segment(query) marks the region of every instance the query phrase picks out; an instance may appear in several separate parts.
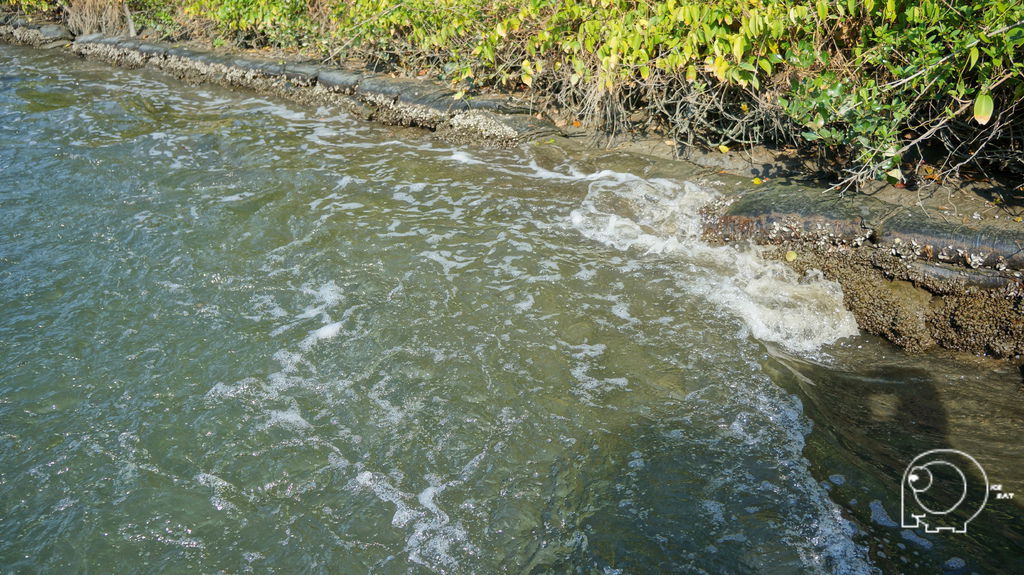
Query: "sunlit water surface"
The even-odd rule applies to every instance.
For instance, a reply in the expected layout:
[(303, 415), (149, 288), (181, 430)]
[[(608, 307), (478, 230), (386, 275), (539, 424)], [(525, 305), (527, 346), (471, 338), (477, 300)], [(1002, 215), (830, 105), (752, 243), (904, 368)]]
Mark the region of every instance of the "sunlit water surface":
[(1020, 486), (1022, 413), (1015, 371), (1007, 365), (936, 356), (908, 357), (858, 333), (837, 286), (817, 276), (800, 277), (750, 250), (701, 243), (696, 209), (727, 189), (712, 176), (614, 156), (577, 157), (545, 144), (509, 151), (447, 147), (423, 135), (364, 124), (332, 109), (308, 109), (217, 88), (184, 86), (151, 71), (122, 71), (53, 54), (0, 46), (0, 571), (14, 573), (751, 573), (993, 572), (1022, 565), (1019, 508), (1005, 502), (984, 512), (974, 537), (928, 536), (899, 528), (899, 482), (905, 464), (920, 450), (952, 446), (973, 451), (1008, 488)]

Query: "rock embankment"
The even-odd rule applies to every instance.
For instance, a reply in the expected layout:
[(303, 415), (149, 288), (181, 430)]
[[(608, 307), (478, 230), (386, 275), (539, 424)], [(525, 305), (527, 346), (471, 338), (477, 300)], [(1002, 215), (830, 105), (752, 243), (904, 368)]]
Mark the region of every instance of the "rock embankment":
[(64, 26), (53, 24), (36, 24), (18, 16), (0, 15), (0, 41), (45, 48), (69, 46), (77, 54), (129, 68), (154, 67), (192, 83), (208, 82), (275, 94), (299, 102), (338, 104), (358, 117), (391, 125), (419, 127), (434, 131), (443, 140), (455, 143), (476, 143), (507, 148), (559, 131), (553, 124), (535, 116), (529, 104), (504, 96), (462, 97), (452, 90), (426, 79), (398, 78), (366, 71), (328, 67), (314, 62), (271, 59), (222, 51), (209, 51), (170, 44), (96, 34), (73, 38)]
[(16, 14), (0, 14), (0, 41), (49, 49), (68, 46), (74, 37), (64, 25), (49, 23), (38, 24)]
[(862, 329), (882, 336), (913, 352), (936, 346), (978, 354), (1007, 358), (1024, 354), (1024, 233), (1024, 226), (1010, 218), (982, 220), (946, 218), (940, 210), (919, 205), (907, 206), (864, 195), (828, 194), (794, 185), (777, 185), (736, 195), (705, 210), (705, 237), (716, 242), (751, 241), (776, 248), (771, 252), (801, 272), (815, 268), (842, 285), (846, 306), (854, 313)]

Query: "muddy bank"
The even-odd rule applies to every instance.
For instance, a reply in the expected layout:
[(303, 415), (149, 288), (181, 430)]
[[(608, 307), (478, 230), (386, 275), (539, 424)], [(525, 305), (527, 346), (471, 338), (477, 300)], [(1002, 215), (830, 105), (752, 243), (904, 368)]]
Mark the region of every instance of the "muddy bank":
[[(801, 160), (751, 157), (741, 161), (723, 155), (708, 154), (690, 159), (736, 176), (749, 189), (705, 209), (705, 238), (718, 242), (752, 242), (773, 246), (772, 253), (801, 272), (816, 267), (843, 286), (847, 304), (864, 330), (882, 336), (911, 351), (938, 347), (999, 357), (1016, 357), (1024, 352), (1024, 227), (1004, 205), (990, 214), (993, 204), (977, 196), (956, 200), (950, 191), (926, 197), (908, 192), (843, 195), (806, 187), (778, 178), (801, 170)], [(0, 14), (0, 41), (46, 48), (66, 48), (82, 56), (130, 68), (153, 67), (192, 83), (208, 82), (273, 94), (304, 103), (337, 105), (366, 120), (427, 129), (449, 143), (510, 147), (564, 133), (556, 125), (534, 112), (529, 103), (507, 96), (462, 97), (448, 88), (425, 79), (397, 78), (363, 69), (326, 67), (313, 62), (270, 58), (128, 38), (93, 35), (73, 38), (63, 26), (33, 23), (18, 17)], [(672, 143), (656, 142), (647, 149), (635, 146), (632, 150), (669, 158), (676, 152)], [(769, 178), (773, 180), (768, 186), (752, 183)]]

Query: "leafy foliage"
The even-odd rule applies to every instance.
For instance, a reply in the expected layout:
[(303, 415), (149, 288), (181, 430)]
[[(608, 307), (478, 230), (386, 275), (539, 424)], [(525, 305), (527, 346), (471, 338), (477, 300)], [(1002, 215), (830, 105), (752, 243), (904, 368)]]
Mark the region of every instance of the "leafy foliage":
[[(1024, 2), (1017, 0), (669, 0), (275, 0), (131, 0), (130, 7), (182, 4), (187, 14), (214, 22), (222, 34), (248, 44), (310, 45), (331, 59), (357, 56), (415, 73), (427, 69), (469, 92), (489, 86), (526, 89), (596, 127), (612, 132), (625, 128), (658, 128), (684, 143), (712, 148), (759, 144), (800, 146), (845, 169), (851, 183), (891, 173), (928, 150), (940, 150), (953, 171), (964, 164), (991, 165), (1024, 171), (1020, 132), (1024, 127)], [(6, 0), (26, 9), (76, 0)]]
[(234, 33), (237, 39), (244, 43), (267, 43), (283, 45), (294, 44), (299, 37), (312, 31), (307, 24), (307, 3), (303, 0), (191, 0), (184, 3), (186, 13), (209, 18), (215, 22), (222, 33)]
[(19, 11), (26, 13), (47, 13), (57, 8), (58, 2), (55, 0), (0, 0), (0, 6), (9, 6)]

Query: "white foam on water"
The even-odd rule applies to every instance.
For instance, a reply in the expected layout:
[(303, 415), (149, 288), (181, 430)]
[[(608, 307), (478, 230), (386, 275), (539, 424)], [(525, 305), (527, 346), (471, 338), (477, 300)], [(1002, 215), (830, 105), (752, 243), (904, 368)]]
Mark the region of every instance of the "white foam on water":
[(516, 310), (522, 313), (527, 311), (531, 309), (535, 302), (534, 298), (532, 294), (527, 294), (526, 298), (522, 301), (515, 303), (513, 306)]
[(484, 162), (473, 157), (465, 151), (457, 150), (450, 155), (449, 159), (458, 163), (472, 165), (484, 164)]
[[(451, 276), (453, 270), (461, 269), (473, 262), (475, 258), (458, 255), (446, 250), (438, 250), (434, 251), (425, 251), (418, 254), (421, 258), (431, 260), (441, 265), (445, 276)], [(428, 240), (435, 238), (437, 236), (431, 236)]]
[(627, 302), (620, 302), (613, 305), (611, 310), (614, 315), (631, 323), (639, 321), (629, 313), (629, 307)]
[(461, 566), (457, 555), (462, 553), (473, 554), (476, 550), (463, 526), (458, 523), (452, 524), (450, 517), (435, 501), (436, 496), (448, 488), (463, 483), (466, 477), (479, 462), (477, 457), (467, 465), (459, 479), (439, 483), (437, 477), (428, 477), (428, 485), (416, 495), (406, 493), (394, 486), (387, 475), (364, 470), (355, 477), (354, 483), (357, 488), (370, 490), (380, 500), (395, 505), (395, 510), (392, 520), (392, 527), (407, 530), (406, 543), (404, 550), (412, 562), (440, 572), (448, 572)]
[(244, 102), (253, 106), (247, 110), (249, 113), (260, 112), (267, 113), (289, 121), (295, 123), (300, 123), (308, 118), (307, 112), (303, 110), (295, 108), (287, 107), (281, 104), (262, 99), (253, 98)]
[(344, 291), (338, 286), (334, 280), (331, 280), (315, 288), (306, 285), (302, 286), (302, 292), (312, 296), (319, 302), (328, 307), (332, 307), (344, 300)]
[(219, 198), (218, 201), (224, 203), (229, 203), (238, 201), (246, 199), (255, 196), (255, 192), (247, 191)]
[(343, 323), (342, 321), (330, 323), (310, 332), (308, 336), (300, 343), (300, 349), (307, 350), (319, 341), (334, 338), (342, 331)]
[(380, 420), (388, 423), (393, 426), (398, 424), (407, 417), (412, 416), (424, 407), (420, 401), (405, 401), (398, 406), (389, 399), (388, 394), (395, 384), (391, 377), (385, 376), (366, 392), (366, 396), (379, 408), (375, 415)]
[(583, 402), (589, 405), (597, 405), (602, 404), (601, 397), (607, 393), (629, 389), (629, 380), (624, 377), (597, 377), (589, 373), (599, 365), (598, 359), (602, 357), (607, 349), (606, 344), (587, 344), (569, 345), (564, 342), (560, 342), (567, 350), (573, 359), (572, 366), (570, 372), (576, 382), (572, 387), (572, 392)]
[(210, 498), (211, 504), (219, 511), (229, 510), (236, 512), (239, 508), (225, 497), (230, 492), (235, 491), (235, 487), (230, 483), (215, 475), (208, 473), (199, 473), (193, 478), (196, 482), (211, 489), (213, 493)]
[(357, 202), (346, 202), (342, 203), (333, 203), (329, 205), (332, 210), (339, 211), (351, 211), (365, 207), (365, 205), (361, 203)]
[(278, 426), (296, 431), (309, 429), (313, 426), (303, 417), (297, 404), (293, 401), (287, 410), (269, 410), (267, 420), (262, 428), (266, 429), (274, 426)]
[[(766, 260), (757, 248), (709, 245), (701, 240), (700, 208), (720, 195), (713, 190), (687, 181), (680, 184), (665, 180), (650, 180), (611, 172), (602, 177), (591, 177), (587, 195), (567, 218), (569, 226), (588, 238), (634, 256), (623, 261), (624, 267), (635, 269), (640, 259), (658, 259), (672, 274), (677, 285), (708, 302), (714, 308), (743, 322), (738, 337), (748, 334), (760, 340), (776, 343), (794, 352), (809, 353), (858, 331), (852, 314), (844, 308), (841, 288), (815, 271), (802, 277), (780, 262)], [(747, 489), (793, 497), (814, 509), (801, 524), (783, 526), (807, 569), (814, 572), (869, 573), (874, 571), (863, 550), (853, 542), (853, 529), (808, 470), (802, 455), (805, 434), (810, 432), (797, 398), (782, 402), (776, 395), (740, 386), (727, 392), (731, 402), (747, 403), (742, 412), (720, 422), (721, 434), (751, 447), (751, 452), (780, 451), (782, 460), (794, 462), (783, 475), (786, 485), (748, 485)], [(593, 350), (574, 350), (573, 375), (579, 383), (573, 388), (583, 401), (594, 401), (596, 393), (628, 389), (628, 382), (608, 381), (590, 375)], [(611, 314), (633, 323), (637, 321), (623, 301), (614, 301)], [(722, 408), (718, 400), (707, 403), (708, 420), (720, 421)], [(730, 481), (743, 485), (744, 477), (730, 477)], [(700, 398), (687, 397), (688, 403), (699, 404)], [(724, 532), (722, 541), (730, 540), (731, 532)]]
[(578, 383), (571, 390), (585, 403), (591, 405), (599, 405), (601, 396), (612, 391), (629, 389), (629, 380), (624, 377), (600, 378), (593, 377), (588, 373), (590, 366), (586, 364), (576, 364), (569, 370)]
[[(524, 164), (510, 167), (481, 160), (462, 150), (454, 150), (447, 159), (466, 165), (488, 165), (489, 172), (506, 174), (517, 177), (525, 177), (548, 181), (572, 182), (585, 181), (613, 181), (622, 182), (639, 179), (632, 174), (610, 170), (602, 170), (595, 172), (588, 172), (582, 171), (570, 164), (565, 166), (566, 172), (561, 172), (545, 168), (539, 165), (536, 159), (531, 159)], [(661, 181), (657, 178), (650, 181)]]
[[(776, 387), (765, 375), (757, 375), (742, 385), (725, 382), (704, 387), (687, 395), (686, 402), (691, 408), (685, 427), (665, 434), (689, 448), (704, 443), (710, 451), (717, 451), (739, 439), (745, 447), (734, 464), (715, 470), (720, 476), (712, 479), (706, 492), (714, 498), (702, 501), (698, 513), (721, 544), (735, 535), (750, 538), (742, 533), (734, 534), (735, 514), (757, 514), (760, 508), (756, 506), (737, 509), (733, 503), (737, 497), (789, 502), (779, 509), (779, 518), (766, 520), (776, 531), (780, 541), (792, 546), (802, 561), (805, 572), (862, 575), (879, 573), (867, 557), (866, 550), (854, 542), (855, 528), (842, 515), (840, 508), (829, 499), (827, 491), (815, 480), (803, 455), (805, 436), (811, 432), (811, 425), (804, 415), (800, 399)], [(718, 428), (718, 434), (712, 436), (690, 435), (690, 428)], [(764, 465), (771, 466), (775, 471), (750, 472)], [(724, 410), (732, 413), (723, 418)]]
[(719, 196), (715, 191), (689, 182), (679, 185), (667, 180), (649, 180), (617, 173), (609, 173), (606, 178), (593, 179), (582, 204), (569, 215), (569, 225), (587, 237), (622, 251), (637, 251), (639, 255), (662, 254), (679, 257), (709, 273), (679, 273), (680, 281), (690, 291), (704, 297), (718, 307), (742, 319), (755, 338), (779, 344), (794, 352), (807, 353), (858, 332), (854, 316), (844, 307), (841, 287), (816, 272), (801, 277), (782, 263), (764, 259), (759, 249), (709, 245), (701, 240), (700, 208)]
[[(319, 340), (334, 337), (339, 333), (333, 325), (330, 311), (346, 300), (344, 290), (332, 280), (317, 286), (308, 283), (301, 286), (300, 293), (311, 297), (313, 301), (306, 305), (302, 311), (296, 314), (290, 314), (275, 304), (272, 304), (273, 300), (254, 300), (254, 304), (261, 310), (269, 308), (270, 315), (276, 319), (286, 316), (291, 316), (280, 325), (271, 330), (270, 335), (277, 337), (286, 332), (312, 318), (320, 318), (326, 325), (311, 331), (299, 346), (306, 351)], [(342, 322), (353, 312), (352, 307), (343, 314)], [(339, 331), (341, 326), (336, 326)]]
[(205, 397), (209, 400), (214, 400), (235, 398), (258, 385), (258, 380), (253, 377), (247, 377), (233, 385), (222, 382), (217, 382), (206, 392)]
[(837, 283), (825, 279), (817, 270), (800, 277), (783, 263), (763, 260), (754, 250), (737, 254), (733, 261), (736, 274), (699, 286), (696, 290), (739, 316), (750, 329), (751, 335), (760, 340), (779, 343), (791, 351), (799, 353), (809, 353), (845, 337), (858, 334), (858, 330), (854, 316), (844, 307), (841, 289)]
[(272, 295), (264, 294), (256, 294), (251, 297), (250, 302), (253, 313), (242, 316), (255, 321), (260, 321), (270, 319), (279, 319), (289, 316), (288, 312), (279, 305)]

